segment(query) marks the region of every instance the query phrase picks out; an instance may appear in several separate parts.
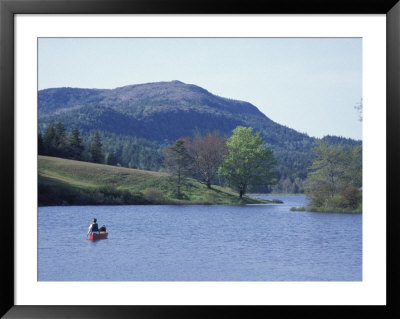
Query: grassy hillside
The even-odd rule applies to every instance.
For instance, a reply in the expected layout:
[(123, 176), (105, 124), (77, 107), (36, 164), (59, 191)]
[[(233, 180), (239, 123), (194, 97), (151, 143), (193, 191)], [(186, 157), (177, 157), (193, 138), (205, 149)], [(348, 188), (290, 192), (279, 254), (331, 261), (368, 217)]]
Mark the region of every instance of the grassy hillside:
[(175, 187), (168, 174), (85, 162), (63, 159), (54, 157), (38, 156), (38, 198), (39, 206), (58, 205), (105, 205), (128, 204), (224, 204), (233, 205), (255, 203), (269, 203), (265, 201), (246, 197), (241, 202), (237, 194), (228, 188), (215, 186), (210, 190), (204, 185), (193, 180), (189, 180), (182, 190), (183, 195), (181, 199), (176, 198)]

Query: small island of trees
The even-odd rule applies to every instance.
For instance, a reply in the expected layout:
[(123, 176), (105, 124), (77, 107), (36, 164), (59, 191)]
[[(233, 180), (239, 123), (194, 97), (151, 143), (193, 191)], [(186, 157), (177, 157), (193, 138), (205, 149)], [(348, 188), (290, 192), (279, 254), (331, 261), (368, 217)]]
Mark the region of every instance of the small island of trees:
[(325, 141), (318, 141), (314, 151), (314, 159), (312, 165), (309, 169), (308, 177), (306, 181), (305, 192), (309, 200), (309, 205), (305, 208), (292, 208), (292, 210), (304, 210), (322, 212), (362, 212), (362, 150), (361, 146), (330, 145)]

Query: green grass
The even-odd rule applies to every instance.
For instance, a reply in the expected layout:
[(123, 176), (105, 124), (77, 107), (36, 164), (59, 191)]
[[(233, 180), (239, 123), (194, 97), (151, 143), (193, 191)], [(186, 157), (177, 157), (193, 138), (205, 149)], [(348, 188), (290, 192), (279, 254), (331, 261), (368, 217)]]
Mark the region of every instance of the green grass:
[(214, 204), (239, 205), (257, 203), (269, 203), (271, 202), (245, 196), (241, 201), (237, 193), (227, 187), (214, 186), (210, 189), (205, 185), (189, 178), (181, 188), (182, 197), (177, 198), (175, 185), (168, 174), (164, 173), (140, 170), (71, 160), (44, 156), (38, 156), (38, 201), (40, 206), (61, 205), (107, 205), (130, 204)]

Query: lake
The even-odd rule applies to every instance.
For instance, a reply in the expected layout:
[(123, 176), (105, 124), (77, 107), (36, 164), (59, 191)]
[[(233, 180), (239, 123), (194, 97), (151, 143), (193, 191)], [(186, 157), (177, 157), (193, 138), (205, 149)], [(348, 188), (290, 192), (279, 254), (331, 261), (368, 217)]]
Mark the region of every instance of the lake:
[[(38, 211), (38, 281), (362, 281), (362, 214), (292, 212), (289, 208), (303, 206), (307, 203), (304, 196), (258, 196), (267, 199), (281, 199), (283, 204), (232, 206), (74, 206), (40, 207)], [(92, 242), (86, 239), (87, 227), (95, 216), (98, 220), (99, 227), (106, 224), (109, 234), (108, 239)]]

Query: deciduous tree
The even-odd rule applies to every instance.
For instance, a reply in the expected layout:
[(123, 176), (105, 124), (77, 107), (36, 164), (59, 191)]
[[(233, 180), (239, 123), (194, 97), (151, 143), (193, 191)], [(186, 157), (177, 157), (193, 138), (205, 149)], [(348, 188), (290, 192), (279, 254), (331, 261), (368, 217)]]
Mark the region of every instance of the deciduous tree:
[(210, 189), (218, 173), (218, 169), (222, 164), (224, 156), (227, 154), (226, 139), (222, 137), (220, 137), (218, 132), (213, 133), (210, 133), (203, 137), (199, 136), (199, 135), (187, 140), (185, 144), (189, 153), (193, 160), (193, 176), (206, 184)]
[(254, 133), (251, 127), (247, 127), (238, 126), (233, 132), (233, 134), (226, 143), (228, 152), (224, 159), (223, 163), (218, 172), (219, 176), (226, 178), (229, 186), (238, 190), (240, 199), (245, 194), (249, 185), (270, 184), (275, 183), (275, 173), (273, 169), (276, 164), (272, 150), (266, 146), (259, 133)]
[(362, 173), (362, 155), (360, 146), (355, 146), (331, 145), (325, 140), (317, 142), (314, 152), (314, 159), (307, 178), (305, 190), (310, 201), (309, 205), (314, 208), (354, 208), (356, 202), (360, 203), (361, 199)]

